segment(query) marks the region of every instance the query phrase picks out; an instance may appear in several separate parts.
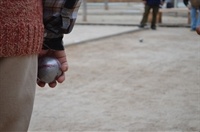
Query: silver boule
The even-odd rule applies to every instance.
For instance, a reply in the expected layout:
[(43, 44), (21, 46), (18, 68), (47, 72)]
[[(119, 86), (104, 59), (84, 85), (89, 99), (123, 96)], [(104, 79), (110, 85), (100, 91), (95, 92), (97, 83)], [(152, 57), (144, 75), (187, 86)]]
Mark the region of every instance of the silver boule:
[(59, 61), (55, 58), (51, 57), (42, 57), (38, 59), (38, 79), (43, 82), (48, 83), (55, 81), (55, 79), (61, 75), (62, 73), (61, 68), (60, 70), (61, 65)]

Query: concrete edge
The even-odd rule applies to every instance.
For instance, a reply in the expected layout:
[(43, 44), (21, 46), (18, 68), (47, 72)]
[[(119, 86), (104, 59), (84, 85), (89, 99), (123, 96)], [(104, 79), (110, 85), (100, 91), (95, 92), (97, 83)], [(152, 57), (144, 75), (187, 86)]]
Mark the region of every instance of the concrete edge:
[[(85, 22), (81, 23), (80, 22), (75, 24), (80, 25), (98, 25), (113, 26), (139, 26), (139, 24), (119, 24), (115, 23), (117, 24), (109, 23), (83, 23)], [(173, 24), (161, 23), (156, 24), (161, 27), (190, 27), (190, 24)]]
[(120, 35), (125, 34), (136, 32), (137, 32), (148, 29), (149, 28), (137, 28), (139, 29), (135, 29), (131, 30), (118, 33), (113, 34), (100, 37), (90, 39), (77, 42), (69, 43), (63, 46), (66, 47), (76, 44), (81, 44), (85, 43), (99, 40), (107, 38), (116, 36)]

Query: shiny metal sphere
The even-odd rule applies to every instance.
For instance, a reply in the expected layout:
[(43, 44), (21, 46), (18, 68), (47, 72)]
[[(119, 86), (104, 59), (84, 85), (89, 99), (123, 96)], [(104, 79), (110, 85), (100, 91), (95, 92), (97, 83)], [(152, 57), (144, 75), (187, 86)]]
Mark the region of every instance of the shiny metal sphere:
[(62, 73), (61, 68), (60, 70), (61, 65), (59, 61), (55, 58), (51, 57), (42, 57), (38, 59), (38, 79), (43, 82), (48, 83), (55, 81), (57, 77), (59, 77)]

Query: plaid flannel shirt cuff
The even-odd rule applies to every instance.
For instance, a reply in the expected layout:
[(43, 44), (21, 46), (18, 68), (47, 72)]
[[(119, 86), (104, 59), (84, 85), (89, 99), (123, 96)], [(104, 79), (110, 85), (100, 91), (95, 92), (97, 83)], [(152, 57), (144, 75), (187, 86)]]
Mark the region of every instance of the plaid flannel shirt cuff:
[(60, 38), (44, 38), (43, 49), (45, 50), (49, 49), (56, 50), (64, 50), (63, 41), (63, 39), (62, 41), (63, 37), (58, 37)]

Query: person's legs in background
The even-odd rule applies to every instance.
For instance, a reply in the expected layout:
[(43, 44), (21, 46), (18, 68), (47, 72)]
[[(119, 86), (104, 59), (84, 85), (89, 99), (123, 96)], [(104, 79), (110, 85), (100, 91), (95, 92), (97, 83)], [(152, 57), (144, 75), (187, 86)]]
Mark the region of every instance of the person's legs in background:
[(159, 6), (153, 6), (153, 15), (151, 25), (151, 29), (155, 30), (156, 29), (156, 25), (157, 15), (159, 10)]
[(142, 19), (140, 23), (140, 26), (138, 26), (142, 28), (146, 25), (148, 17), (151, 7), (147, 5), (145, 5), (145, 8)]
[(190, 11), (191, 23), (190, 25), (191, 31), (195, 31), (196, 30), (197, 20), (197, 12), (196, 8), (192, 7), (191, 7)]
[(198, 10), (197, 22), (196, 27), (200, 26), (200, 7)]
[(28, 55), (30, 56), (13, 57), (1, 58), (0, 56), (0, 130), (1, 132), (8, 131), (18, 131), (23, 132), (28, 130), (28, 128), (32, 112), (34, 100), (36, 84), (37, 72), (37, 55)]

